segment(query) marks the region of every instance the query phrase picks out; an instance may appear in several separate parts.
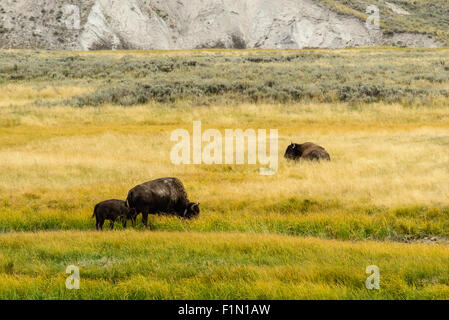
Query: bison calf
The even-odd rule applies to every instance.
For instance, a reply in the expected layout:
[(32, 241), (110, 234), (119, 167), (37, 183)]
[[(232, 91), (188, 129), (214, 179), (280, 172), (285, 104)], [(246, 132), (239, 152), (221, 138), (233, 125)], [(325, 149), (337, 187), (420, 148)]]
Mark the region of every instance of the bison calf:
[[(127, 202), (130, 207), (135, 209), (135, 215), (142, 213), (142, 221), (145, 226), (147, 226), (147, 219), (149, 214), (164, 214), (175, 215), (184, 218), (192, 218), (199, 215), (200, 211), (199, 207), (199, 203), (190, 202), (187, 196), (184, 186), (180, 180), (176, 178), (160, 178), (137, 186), (130, 190), (127, 198)], [(135, 216), (133, 219), (133, 223), (135, 223)]]
[(115, 221), (118, 219), (122, 220), (123, 227), (126, 228), (127, 219), (132, 219), (135, 215), (135, 210), (128, 207), (125, 201), (113, 199), (105, 201), (99, 203), (95, 206), (93, 215), (96, 219), (96, 230), (102, 230), (105, 220), (111, 220), (110, 227), (112, 231)]
[(284, 155), (285, 159), (296, 160), (302, 159), (309, 160), (314, 160), (318, 161), (323, 160), (330, 161), (330, 157), (328, 153), (324, 148), (313, 143), (307, 142), (309, 143), (299, 144), (293, 143), (289, 145)]

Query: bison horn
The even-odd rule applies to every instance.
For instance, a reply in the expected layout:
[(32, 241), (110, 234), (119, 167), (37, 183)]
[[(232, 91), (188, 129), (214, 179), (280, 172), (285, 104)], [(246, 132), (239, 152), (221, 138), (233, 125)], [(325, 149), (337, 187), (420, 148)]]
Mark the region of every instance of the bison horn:
[(183, 214), (183, 217), (186, 217), (187, 211), (187, 210), (186, 208)]

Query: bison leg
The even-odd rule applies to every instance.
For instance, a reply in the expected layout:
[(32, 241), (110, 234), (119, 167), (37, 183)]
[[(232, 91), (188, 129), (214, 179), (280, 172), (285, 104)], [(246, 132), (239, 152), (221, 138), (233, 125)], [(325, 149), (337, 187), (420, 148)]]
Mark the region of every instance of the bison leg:
[(145, 227), (148, 227), (147, 220), (148, 222), (148, 213), (146, 212), (144, 213), (142, 213), (142, 221)]
[(115, 220), (111, 220), (110, 225), (110, 230), (113, 230), (114, 228), (114, 226)]
[(103, 230), (104, 220), (100, 220), (98, 224), (99, 228), (99, 230)]
[(122, 216), (121, 215), (120, 220), (122, 223), (124, 229), (126, 229), (127, 221), (127, 220), (126, 216)]

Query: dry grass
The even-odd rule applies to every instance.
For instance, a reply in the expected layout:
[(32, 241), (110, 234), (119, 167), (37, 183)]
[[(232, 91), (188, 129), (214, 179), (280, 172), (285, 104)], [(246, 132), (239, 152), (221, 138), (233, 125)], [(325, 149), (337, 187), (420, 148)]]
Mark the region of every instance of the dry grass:
[(73, 87), (37, 86), (39, 85), (34, 86), (22, 84), (8, 84), (1, 87), (1, 101), (0, 108), (7, 107), (12, 105), (17, 106), (25, 106), (33, 103), (40, 98), (49, 102), (57, 101), (63, 97), (69, 97), (89, 92), (87, 88)]

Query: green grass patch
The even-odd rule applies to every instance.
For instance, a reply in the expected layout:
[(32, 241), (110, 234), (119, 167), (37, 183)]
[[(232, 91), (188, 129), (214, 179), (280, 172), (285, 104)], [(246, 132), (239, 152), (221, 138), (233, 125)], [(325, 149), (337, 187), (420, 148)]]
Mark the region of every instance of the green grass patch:
[[(0, 235), (0, 299), (447, 299), (449, 295), (449, 250), (447, 246), (412, 245), (373, 242), (353, 243), (268, 235), (174, 233), (119, 231), (111, 233), (85, 232), (61, 232)], [(68, 265), (77, 265), (80, 269), (80, 290), (65, 290), (65, 270)], [(381, 290), (371, 290), (365, 289), (366, 267), (374, 264), (380, 268)]]

